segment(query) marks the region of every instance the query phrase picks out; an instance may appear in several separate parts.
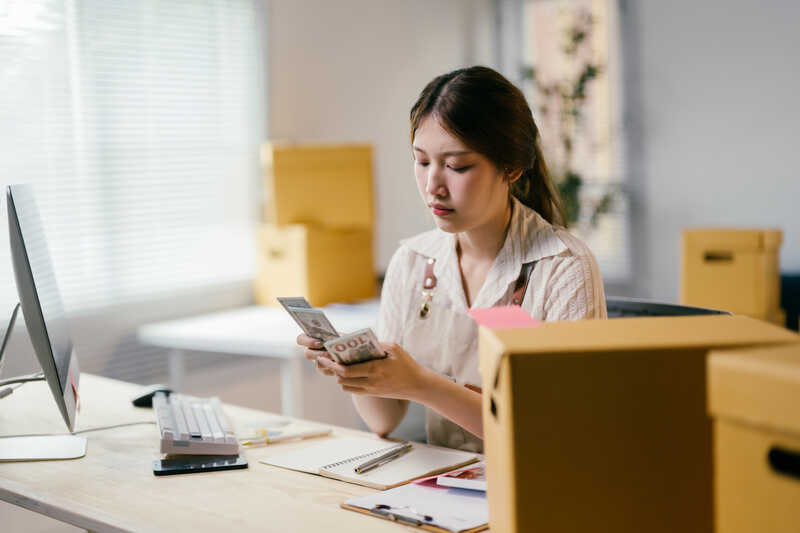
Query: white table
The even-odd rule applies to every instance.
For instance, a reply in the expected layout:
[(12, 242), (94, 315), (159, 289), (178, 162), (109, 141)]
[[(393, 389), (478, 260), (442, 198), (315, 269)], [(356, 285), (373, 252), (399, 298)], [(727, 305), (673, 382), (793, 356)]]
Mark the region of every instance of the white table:
[[(184, 362), (185, 353), (190, 351), (274, 358), (281, 360), (281, 412), (287, 416), (302, 417), (303, 380), (302, 375), (302, 351), (296, 343), (296, 337), (302, 331), (282, 307), (251, 306), (227, 311), (141, 326), (137, 332), (138, 340), (144, 344), (161, 347), (168, 349), (169, 387), (176, 391), (183, 391), (185, 371)], [(371, 300), (356, 304), (332, 304), (322, 308), (339, 333), (351, 332), (366, 327), (375, 327), (378, 313), (378, 300)]]

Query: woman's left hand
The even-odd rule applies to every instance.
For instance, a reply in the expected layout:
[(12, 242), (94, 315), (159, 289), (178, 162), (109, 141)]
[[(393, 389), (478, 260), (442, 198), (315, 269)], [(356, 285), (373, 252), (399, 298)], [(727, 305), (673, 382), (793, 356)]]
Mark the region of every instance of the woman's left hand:
[(387, 358), (346, 366), (327, 359), (318, 358), (318, 364), (333, 371), (338, 377), (338, 382), (344, 391), (356, 394), (363, 394), (395, 399), (414, 400), (425, 387), (425, 380), (430, 371), (421, 365), (401, 347), (394, 343), (380, 343), (381, 348), (387, 353)]

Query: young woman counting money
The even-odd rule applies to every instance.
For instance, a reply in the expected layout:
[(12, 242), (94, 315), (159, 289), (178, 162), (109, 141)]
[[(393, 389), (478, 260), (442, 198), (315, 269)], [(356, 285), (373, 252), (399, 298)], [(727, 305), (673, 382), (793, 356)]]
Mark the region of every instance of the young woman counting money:
[(426, 406), (426, 430), (429, 443), (482, 452), (481, 385), (478, 364), (478, 328), (466, 312), (471, 308), (518, 305), (537, 320), (550, 321), (606, 317), (604, 290), (596, 261), (589, 249), (564, 229), (561, 203), (542, 156), (538, 129), (522, 92), (498, 73), (486, 67), (473, 67), (444, 74), (429, 82), (410, 111), (411, 142), (417, 186), (423, 201), (433, 215), (437, 228), (402, 242), (389, 263), (382, 292), (377, 335), (388, 358), (346, 366), (334, 362), (319, 342), (303, 334), (298, 337), (307, 358), (315, 360), (319, 372), (336, 378), (343, 391), (350, 392), (359, 414), (372, 431), (383, 436), (392, 432), (405, 416), (410, 400)]

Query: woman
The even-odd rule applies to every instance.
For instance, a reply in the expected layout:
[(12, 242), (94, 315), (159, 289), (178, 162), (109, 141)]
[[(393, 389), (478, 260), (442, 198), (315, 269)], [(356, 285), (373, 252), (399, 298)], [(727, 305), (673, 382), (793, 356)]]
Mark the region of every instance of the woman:
[(559, 198), (542, 156), (538, 131), (523, 93), (498, 73), (486, 67), (470, 67), (439, 76), (426, 86), (411, 111), (411, 139), (418, 190), (439, 227), (402, 242), (389, 264), (383, 286), (377, 335), (388, 358), (345, 367), (334, 362), (314, 339), (300, 334), (298, 342), (324, 375), (336, 376), (343, 391), (351, 392), (357, 410), (371, 430), (383, 436), (394, 430), (404, 417), (410, 400), (426, 405), (426, 430), (429, 443), (482, 452), (482, 425), (477, 326), (466, 313), (467, 309), (519, 304), (537, 320), (548, 321), (606, 317), (604, 290), (596, 261), (586, 246), (563, 229), (563, 214)]

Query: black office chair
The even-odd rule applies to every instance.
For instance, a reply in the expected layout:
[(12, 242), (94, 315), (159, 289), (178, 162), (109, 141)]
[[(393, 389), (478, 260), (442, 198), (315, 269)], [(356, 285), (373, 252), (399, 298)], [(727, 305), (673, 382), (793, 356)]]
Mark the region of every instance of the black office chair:
[(607, 307), (608, 318), (663, 316), (711, 315), (717, 314), (730, 315), (731, 313), (725, 311), (696, 307), (662, 303), (642, 299), (618, 297), (607, 297), (606, 301)]

